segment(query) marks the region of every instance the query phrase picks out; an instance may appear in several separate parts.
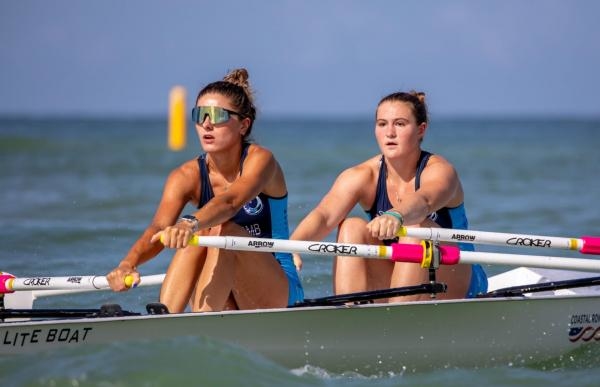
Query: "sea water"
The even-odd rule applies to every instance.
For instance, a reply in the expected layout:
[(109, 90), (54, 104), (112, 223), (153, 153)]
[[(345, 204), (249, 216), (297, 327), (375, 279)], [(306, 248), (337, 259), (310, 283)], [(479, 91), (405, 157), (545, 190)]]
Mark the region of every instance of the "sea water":
[[(153, 217), (168, 172), (184, 161), (195, 158), (201, 152), (193, 128), (188, 128), (188, 145), (184, 151), (172, 152), (167, 149), (166, 119), (154, 118), (5, 117), (0, 119), (0, 227), (1, 233), (0, 270), (23, 276), (50, 275), (54, 276), (104, 274), (113, 269)], [(600, 182), (600, 119), (576, 117), (550, 118), (433, 118), (422, 148), (445, 156), (457, 169), (466, 193), (465, 202), (471, 228), (477, 230), (575, 237), (600, 234)], [(504, 363), (489, 369), (449, 369), (423, 373), (406, 370), (383, 374), (363, 375), (351, 371), (335, 374), (311, 364), (291, 370), (245, 350), (205, 338), (163, 340), (136, 344), (112, 343), (106, 345), (0, 359), (0, 385), (99, 386), (159, 385), (346, 386), (444, 385), (449, 386), (508, 385), (531, 386), (562, 385), (597, 385), (600, 374), (600, 352), (595, 346), (576, 362), (564, 358), (524, 367)], [(291, 230), (316, 205), (341, 171), (378, 153), (370, 117), (342, 118), (266, 118), (256, 121), (253, 134), (255, 141), (271, 149), (286, 173), (289, 195), (289, 217)], [(117, 303), (128, 310), (143, 311), (146, 304), (157, 300), (158, 288), (139, 288), (126, 293), (99, 292), (37, 299), (36, 307), (94, 308), (106, 303)], [(301, 275), (307, 298), (331, 295), (331, 257), (305, 256)], [(140, 269), (143, 275), (165, 272), (173, 251), (165, 251)], [(501, 272), (509, 267), (485, 266), (489, 274)], [(578, 256), (575, 252), (558, 253), (553, 255)], [(352, 214), (364, 216), (362, 209), (355, 208)], [(501, 251), (493, 247), (477, 247), (481, 250)]]

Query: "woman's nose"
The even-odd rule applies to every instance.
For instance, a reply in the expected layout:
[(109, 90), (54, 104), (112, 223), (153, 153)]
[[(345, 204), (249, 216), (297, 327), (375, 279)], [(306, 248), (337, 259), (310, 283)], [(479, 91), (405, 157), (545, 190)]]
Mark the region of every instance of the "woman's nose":
[(212, 130), (212, 124), (210, 120), (210, 116), (207, 114), (206, 113), (200, 125), (205, 128), (211, 128)]
[(392, 138), (396, 136), (396, 132), (393, 126), (394, 125), (387, 125), (385, 129), (385, 135), (388, 137), (392, 137)]

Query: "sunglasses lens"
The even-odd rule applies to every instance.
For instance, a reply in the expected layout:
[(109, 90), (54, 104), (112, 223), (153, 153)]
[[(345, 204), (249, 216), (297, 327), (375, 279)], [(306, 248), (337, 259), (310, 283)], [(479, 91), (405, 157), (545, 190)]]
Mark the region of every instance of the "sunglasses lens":
[(205, 119), (208, 114), (211, 124), (218, 124), (223, 123), (229, 121), (230, 115), (228, 111), (220, 107), (214, 106), (202, 106), (193, 108), (192, 113), (192, 118), (195, 123), (201, 124)]

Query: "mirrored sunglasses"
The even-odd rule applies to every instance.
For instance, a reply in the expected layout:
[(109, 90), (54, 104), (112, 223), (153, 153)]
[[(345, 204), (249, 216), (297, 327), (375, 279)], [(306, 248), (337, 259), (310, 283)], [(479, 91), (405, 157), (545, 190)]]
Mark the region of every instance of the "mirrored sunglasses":
[(234, 111), (229, 110), (221, 107), (215, 106), (198, 106), (192, 109), (192, 119), (194, 123), (201, 124), (205, 119), (208, 114), (211, 124), (218, 124), (227, 122), (230, 118), (232, 114), (237, 115), (240, 117), (244, 117), (242, 115)]

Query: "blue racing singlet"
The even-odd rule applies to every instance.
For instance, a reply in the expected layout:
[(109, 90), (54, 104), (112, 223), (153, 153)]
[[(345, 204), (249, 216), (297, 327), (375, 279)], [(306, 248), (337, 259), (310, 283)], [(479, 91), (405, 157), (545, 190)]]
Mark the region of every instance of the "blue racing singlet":
[[(464, 229), (468, 229), (468, 223), (464, 203), (454, 207), (445, 207), (438, 210), (429, 215), (430, 219), (443, 228)], [(380, 162), (379, 175), (376, 190), (376, 194), (374, 202), (370, 209), (366, 211), (371, 220), (393, 207), (388, 197), (386, 180), (387, 176), (387, 166), (382, 155)], [(471, 283), (467, 294), (467, 298), (475, 297), (477, 294), (487, 292), (487, 277), (483, 269), (480, 265), (472, 265), (472, 269)], [(422, 150), (416, 167), (415, 186), (415, 192), (420, 188), (420, 177), (432, 153)], [(474, 251), (474, 245), (467, 243), (459, 243), (460, 250)], [(387, 245), (393, 241), (386, 241)]]
[[(230, 220), (246, 229), (250, 236), (260, 238), (289, 239), (289, 230), (287, 212), (287, 194), (279, 198), (273, 197), (261, 192), (259, 195), (244, 205)], [(288, 279), (289, 289), (288, 305), (292, 305), (304, 299), (303, 289), (291, 254), (278, 252), (273, 254), (283, 269)], [(205, 153), (197, 157), (200, 169), (201, 193), (198, 208), (203, 207), (214, 195), (208, 172)], [(240, 174), (243, 167), (243, 163), (247, 155), (249, 143), (244, 143), (242, 151), (242, 156), (240, 162)]]

